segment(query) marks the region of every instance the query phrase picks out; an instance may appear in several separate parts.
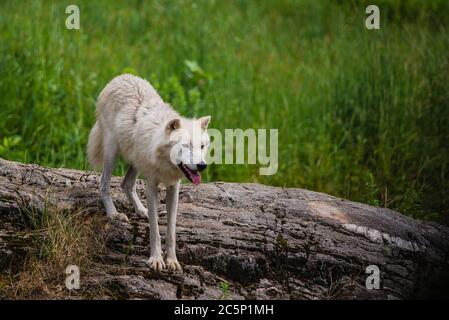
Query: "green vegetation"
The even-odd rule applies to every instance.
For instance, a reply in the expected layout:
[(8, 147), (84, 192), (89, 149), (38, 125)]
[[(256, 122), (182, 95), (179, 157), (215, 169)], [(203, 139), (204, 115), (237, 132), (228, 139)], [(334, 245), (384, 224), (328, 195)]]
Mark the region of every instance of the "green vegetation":
[(221, 281), (218, 286), (218, 287), (222, 294), (220, 298), (220, 299), (224, 300), (228, 299), (229, 295), (230, 287), (229, 283), (222, 281)]
[(106, 1), (75, 1), (81, 12), (81, 30), (67, 30), (65, 8), (74, 1), (4, 1), (0, 2), (0, 157), (52, 166), (87, 168), (85, 147), (90, 127), (94, 122), (94, 104), (98, 93), (112, 77), (125, 72), (130, 72), (149, 79), (165, 99), (186, 116), (211, 114), (214, 128), (279, 128), (279, 172), (273, 176), (259, 176), (257, 165), (213, 165), (204, 174), (205, 180), (252, 181), (275, 185), (307, 188), (377, 205), (386, 206), (415, 217), (449, 222), (449, 89), (449, 41), (448, 34), (449, 2), (445, 0), (376, 1), (381, 11), (381, 31), (367, 30), (364, 25), (366, 1), (290, 0), (262, 1)]

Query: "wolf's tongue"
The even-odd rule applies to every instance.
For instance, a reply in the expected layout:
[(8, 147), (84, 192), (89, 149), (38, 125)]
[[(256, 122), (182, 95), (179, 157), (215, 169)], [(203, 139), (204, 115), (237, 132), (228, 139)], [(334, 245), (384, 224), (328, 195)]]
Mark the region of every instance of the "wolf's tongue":
[(197, 187), (201, 182), (201, 176), (198, 172), (194, 172), (191, 175), (192, 181)]

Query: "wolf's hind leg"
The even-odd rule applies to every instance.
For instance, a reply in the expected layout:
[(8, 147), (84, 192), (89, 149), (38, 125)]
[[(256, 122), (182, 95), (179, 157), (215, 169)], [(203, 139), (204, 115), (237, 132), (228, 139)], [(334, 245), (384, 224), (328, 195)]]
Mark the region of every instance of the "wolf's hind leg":
[(118, 213), (113, 203), (110, 193), (110, 182), (114, 168), (116, 159), (118, 152), (118, 146), (116, 142), (112, 140), (105, 133), (103, 146), (104, 148), (104, 158), (103, 171), (101, 176), (100, 189), (101, 196), (106, 212), (107, 216), (112, 219), (117, 219), (128, 222), (128, 218), (123, 214)]
[(134, 166), (130, 165), (130, 166), (121, 185), (122, 189), (123, 190), (138, 216), (144, 218), (148, 218), (148, 212), (138, 197), (136, 190), (136, 180), (138, 176), (138, 171)]

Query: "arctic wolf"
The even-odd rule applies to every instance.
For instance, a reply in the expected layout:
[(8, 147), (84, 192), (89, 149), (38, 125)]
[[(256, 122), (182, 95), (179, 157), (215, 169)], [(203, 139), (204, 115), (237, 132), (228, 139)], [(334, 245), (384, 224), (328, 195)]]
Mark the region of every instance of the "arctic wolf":
[[(177, 260), (175, 249), (175, 229), (180, 179), (184, 176), (197, 186), (201, 181), (200, 171), (206, 169), (205, 154), (210, 141), (207, 130), (211, 117), (207, 116), (196, 119), (188, 119), (181, 116), (165, 103), (148, 81), (132, 75), (126, 74), (115, 78), (103, 89), (98, 98), (96, 106), (97, 120), (90, 133), (87, 150), (90, 163), (95, 167), (103, 166), (100, 185), (100, 193), (108, 218), (129, 221), (125, 214), (117, 212), (110, 194), (110, 181), (116, 159), (120, 152), (129, 167), (121, 186), (138, 215), (149, 219), (151, 254), (147, 264), (156, 271), (165, 268), (173, 270), (182, 270)], [(167, 222), (166, 251), (165, 264), (162, 257), (161, 242), (158, 225), (158, 184), (164, 184), (166, 188)], [(138, 198), (135, 184), (139, 173), (147, 180), (147, 210)]]

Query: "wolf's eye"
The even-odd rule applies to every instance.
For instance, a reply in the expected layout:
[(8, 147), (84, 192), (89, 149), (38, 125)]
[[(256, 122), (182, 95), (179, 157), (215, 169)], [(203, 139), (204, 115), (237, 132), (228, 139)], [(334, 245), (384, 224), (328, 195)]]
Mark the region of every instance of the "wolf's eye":
[(201, 144), (201, 149), (204, 149), (205, 145), (203, 144)]

